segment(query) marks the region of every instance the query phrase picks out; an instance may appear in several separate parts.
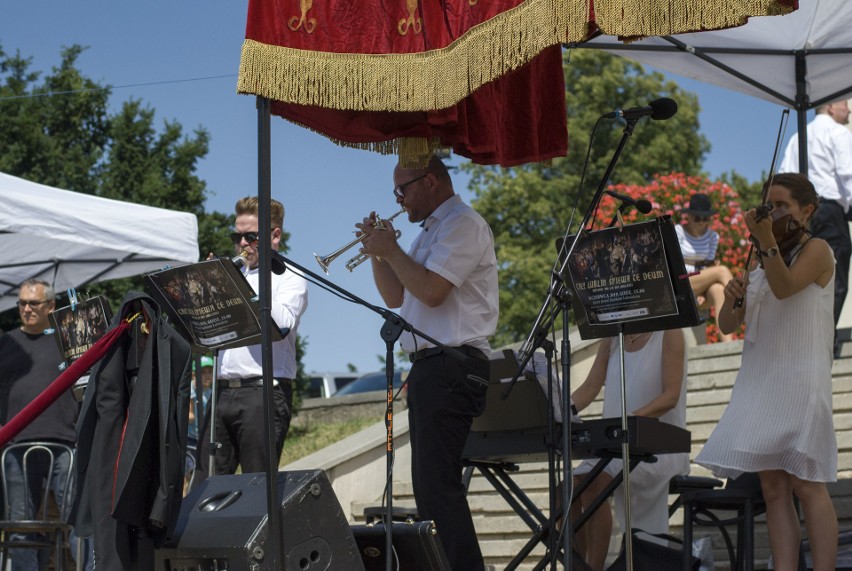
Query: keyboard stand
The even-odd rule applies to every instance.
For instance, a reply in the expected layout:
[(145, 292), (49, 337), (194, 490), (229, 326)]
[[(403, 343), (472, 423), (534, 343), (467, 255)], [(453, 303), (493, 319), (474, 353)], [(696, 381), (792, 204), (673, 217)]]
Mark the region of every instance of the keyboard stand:
[(519, 486), (512, 479), (508, 472), (516, 472), (520, 469), (517, 464), (504, 462), (464, 461), (467, 466), (465, 476), (468, 482), (473, 470), (477, 469), (515, 512), (532, 531), (532, 535), (515, 557), (505, 566), (506, 571), (511, 571), (517, 568), (529, 555), (539, 541), (547, 547), (547, 538), (549, 533), (550, 523), (548, 518)]
[[(519, 472), (518, 464), (507, 462), (492, 462), (477, 460), (464, 460), (465, 468), (464, 480), (468, 486), (474, 469), (478, 470), (525, 524), (530, 528), (532, 535), (517, 554), (505, 567), (506, 571), (512, 571), (518, 568), (527, 558), (539, 542), (548, 549), (551, 521), (514, 481), (509, 472)], [(572, 530), (575, 531), (583, 526), (600, 506), (606, 502), (623, 482), (624, 475), (622, 470), (593, 501), (589, 507), (576, 521), (572, 522)], [(601, 458), (575, 488), (572, 498), (572, 506), (596, 477), (606, 468), (615, 456)], [(632, 456), (629, 468), (631, 472), (641, 462), (656, 462), (656, 456), (650, 455)], [(550, 554), (546, 554), (533, 569), (538, 570), (545, 569), (551, 559)]]

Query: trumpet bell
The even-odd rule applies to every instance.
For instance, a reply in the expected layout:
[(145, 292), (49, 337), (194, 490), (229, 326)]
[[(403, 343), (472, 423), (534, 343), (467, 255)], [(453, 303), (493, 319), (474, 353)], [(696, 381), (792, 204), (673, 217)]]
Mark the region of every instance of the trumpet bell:
[(328, 269), (330, 262), (334, 260), (334, 257), (328, 256), (324, 257), (314, 253), (316, 259), (319, 265), (322, 269), (326, 275), (330, 275)]

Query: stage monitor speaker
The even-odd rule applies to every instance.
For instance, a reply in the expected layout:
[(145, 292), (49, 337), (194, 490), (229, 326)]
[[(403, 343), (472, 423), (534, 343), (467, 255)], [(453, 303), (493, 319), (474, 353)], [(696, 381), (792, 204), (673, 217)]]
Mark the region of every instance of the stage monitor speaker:
[[(237, 475), (215, 476), (204, 481), (184, 499), (174, 533), (163, 548), (155, 550), (156, 571), (273, 571), (268, 555), (271, 548), (268, 536), (265, 473), (253, 473)], [(325, 473), (321, 470), (278, 472), (278, 490), (283, 536), (282, 571), (363, 571), (364, 567), (350, 527)]]
[[(407, 571), (452, 571), (440, 541), (436, 528), (432, 521), (420, 521), (418, 522), (394, 522), (392, 530), (392, 537), (395, 554), (392, 568)], [(366, 571), (384, 571), (386, 567), (386, 540), (384, 523), (351, 526), (355, 537)]]

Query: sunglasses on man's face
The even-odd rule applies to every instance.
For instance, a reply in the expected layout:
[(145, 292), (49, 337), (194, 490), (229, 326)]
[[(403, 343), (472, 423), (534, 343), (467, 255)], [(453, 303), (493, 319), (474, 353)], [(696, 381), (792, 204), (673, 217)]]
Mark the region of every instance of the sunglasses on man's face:
[(232, 242), (236, 245), (242, 244), (241, 243), (244, 238), (247, 243), (251, 244), (258, 241), (258, 232), (254, 231), (241, 233), (237, 232), (232, 232), (230, 235)]
[(712, 218), (709, 216), (699, 216), (693, 215), (694, 220), (697, 222), (705, 222), (710, 220)]

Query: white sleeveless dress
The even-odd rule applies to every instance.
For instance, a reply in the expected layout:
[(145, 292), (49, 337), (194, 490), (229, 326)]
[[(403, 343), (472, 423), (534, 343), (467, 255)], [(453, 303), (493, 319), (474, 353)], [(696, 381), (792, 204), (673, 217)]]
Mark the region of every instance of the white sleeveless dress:
[(814, 282), (786, 300), (778, 300), (771, 291), (762, 268), (750, 273), (745, 319), (746, 331), (741, 366), (727, 407), (715, 429), (697, 457), (696, 462), (708, 468), (718, 477), (735, 477), (745, 472), (783, 470), (803, 480), (822, 482), (836, 481), (838, 452), (833, 422), (832, 389), (834, 280), (822, 288)]
[[(689, 454), (659, 454), (655, 463), (640, 462), (630, 475), (632, 527), (651, 533), (668, 533), (668, 485), (671, 477), (689, 473)], [(662, 348), (664, 331), (657, 331), (652, 334), (643, 348), (637, 351), (624, 353), (628, 414), (658, 397), (662, 391)], [(621, 416), (621, 391), (619, 355), (617, 348), (617, 339), (613, 339), (605, 382), (605, 391), (602, 417), (609, 418)], [(660, 421), (686, 428), (686, 359), (684, 359), (681, 394), (677, 405), (660, 417)], [(616, 518), (622, 531), (625, 527), (625, 515), (623, 509), (623, 486), (619, 486), (612, 497)], [(621, 471), (622, 460), (612, 460), (605, 470), (612, 478)], [(574, 472), (578, 475), (586, 473), (598, 460), (585, 460)]]

